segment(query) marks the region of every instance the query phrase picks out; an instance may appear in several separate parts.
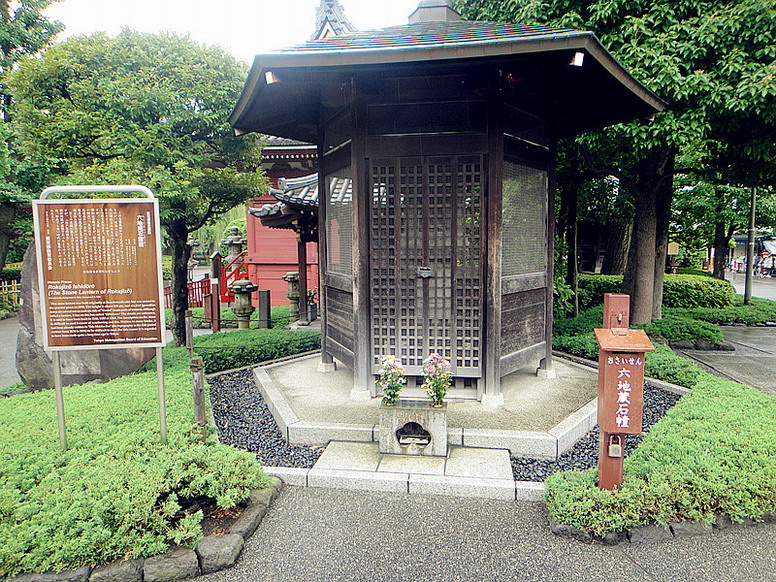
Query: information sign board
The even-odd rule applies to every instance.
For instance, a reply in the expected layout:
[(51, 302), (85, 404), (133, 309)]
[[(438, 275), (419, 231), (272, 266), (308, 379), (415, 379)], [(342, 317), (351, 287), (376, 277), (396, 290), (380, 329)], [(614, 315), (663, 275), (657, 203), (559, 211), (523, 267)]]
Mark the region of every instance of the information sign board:
[(33, 201), (33, 206), (43, 327), (43, 348), (49, 350), (123, 348), (130, 347), (160, 347), (164, 345), (163, 283), (161, 273), (161, 239), (157, 199), (126, 198), (122, 199), (66, 199)]

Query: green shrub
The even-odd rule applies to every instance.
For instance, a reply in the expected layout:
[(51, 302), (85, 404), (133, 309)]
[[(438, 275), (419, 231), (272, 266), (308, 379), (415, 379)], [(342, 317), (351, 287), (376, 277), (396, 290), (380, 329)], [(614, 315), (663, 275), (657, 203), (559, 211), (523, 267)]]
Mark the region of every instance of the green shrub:
[(645, 363), (645, 376), (672, 383), (689, 388), (693, 388), (704, 374), (695, 363), (674, 353), (668, 346), (657, 344), (655, 351), (646, 354)]
[(696, 319), (719, 325), (745, 324), (749, 325), (771, 321), (776, 321), (776, 301), (753, 297), (750, 305), (743, 305), (743, 296), (737, 295), (733, 306), (717, 308), (705, 308), (699, 307), (686, 309), (682, 308), (667, 308), (664, 313)]
[(593, 360), (596, 360), (598, 356), (598, 344), (593, 332), (576, 335), (553, 336), (552, 341), (553, 349), (561, 351), (576, 356)]
[(6, 266), (0, 273), (0, 280), (8, 282), (21, 280), (21, 268), (12, 268)]
[(604, 293), (621, 293), (623, 276), (617, 275), (594, 275), (580, 274), (578, 280), (578, 294), (580, 310), (585, 310), (598, 305), (603, 305)]
[[(690, 275), (670, 275), (665, 275), (663, 291), (663, 307), (672, 307), (691, 308), (700, 307), (717, 308), (735, 305), (735, 290), (730, 282), (704, 276)], [(603, 294), (621, 292), (622, 284), (622, 276), (592, 275), (579, 275), (579, 295), (580, 309), (586, 309), (603, 303)]]
[(316, 331), (261, 330), (243, 330), (198, 336), (194, 338), (195, 352), (203, 358), (206, 372), (210, 373), (249, 365), (315, 350), (320, 348), (320, 333)]
[(183, 512), (188, 500), (203, 496), (215, 499), (219, 506), (228, 508), (247, 498), (251, 489), (267, 485), (267, 479), (254, 455), (218, 443), (212, 432), (203, 444), (192, 438), (191, 380), (185, 349), (167, 350), (165, 378), (167, 407), (168, 445), (160, 444), (156, 373), (142, 373), (97, 385), (64, 387), (69, 449), (63, 453), (59, 446), (53, 390), (0, 399), (0, 413), (3, 429), (0, 433), (0, 579), (22, 572), (66, 569), (131, 557), (143, 557), (163, 552), (171, 543), (192, 547), (202, 535), (199, 525), (203, 512)]
[(703, 340), (712, 343), (722, 342), (723, 336), (717, 327), (704, 321), (673, 315), (665, 315), (662, 319), (654, 320), (648, 325), (631, 327), (644, 329), (650, 337), (657, 340), (674, 341), (694, 341)]
[(759, 520), (764, 513), (776, 510), (776, 425), (771, 420), (776, 417), (776, 398), (751, 388), (701, 372), (702, 376), (691, 393), (685, 396), (651, 430), (637, 449), (625, 460), (623, 487), (615, 492), (599, 490), (596, 485), (596, 470), (557, 473), (545, 481), (545, 498), (550, 515), (559, 522), (599, 533), (622, 530), (651, 522), (666, 524), (673, 521), (713, 521), (716, 515), (728, 515), (736, 522), (747, 518)]

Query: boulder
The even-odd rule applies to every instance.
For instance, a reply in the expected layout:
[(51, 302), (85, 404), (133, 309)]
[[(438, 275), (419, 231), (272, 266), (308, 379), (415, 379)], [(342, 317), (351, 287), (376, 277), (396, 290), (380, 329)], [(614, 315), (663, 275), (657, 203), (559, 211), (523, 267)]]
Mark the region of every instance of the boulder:
[(669, 527), (668, 526), (654, 525), (646, 525), (630, 529), (630, 542), (633, 544), (650, 543), (673, 540), (673, 536)]

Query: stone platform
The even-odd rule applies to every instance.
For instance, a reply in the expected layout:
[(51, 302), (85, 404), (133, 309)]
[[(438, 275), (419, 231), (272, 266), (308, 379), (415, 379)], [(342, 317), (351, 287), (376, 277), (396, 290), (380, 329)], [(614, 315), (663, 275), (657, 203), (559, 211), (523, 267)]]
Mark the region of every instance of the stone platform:
[[(486, 449), (503, 449), (519, 456), (554, 459), (567, 450), (596, 424), (597, 375), (595, 370), (565, 360), (555, 359), (556, 378), (538, 378), (531, 370), (520, 371), (503, 378), (504, 407), (487, 407), (476, 401), (448, 399), (448, 442), (451, 447)], [(332, 441), (375, 443), (379, 441), (379, 397), (363, 403), (349, 399), (353, 381), (352, 372), (340, 365), (335, 372), (323, 373), (317, 372), (318, 354), (254, 368), (256, 383), (286, 440), (296, 444), (326, 446)]]

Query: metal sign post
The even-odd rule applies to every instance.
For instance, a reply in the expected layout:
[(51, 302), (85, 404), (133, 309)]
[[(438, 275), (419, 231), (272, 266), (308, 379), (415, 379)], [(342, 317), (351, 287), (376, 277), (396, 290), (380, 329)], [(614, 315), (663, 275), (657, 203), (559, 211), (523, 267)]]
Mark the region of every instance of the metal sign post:
[[(59, 351), (90, 349), (113, 349), (135, 347), (157, 347), (157, 372), (159, 380), (161, 440), (166, 441), (166, 420), (162, 355), (165, 328), (161, 258), (161, 237), (158, 202), (148, 187), (133, 186), (67, 186), (47, 188), (33, 204), (33, 211), (40, 291), (44, 350), (51, 353), (54, 367), (61, 447), (67, 448)], [(142, 194), (146, 198), (87, 198), (88, 193), (119, 193)], [(51, 194), (75, 194), (80, 198), (48, 199)]]

